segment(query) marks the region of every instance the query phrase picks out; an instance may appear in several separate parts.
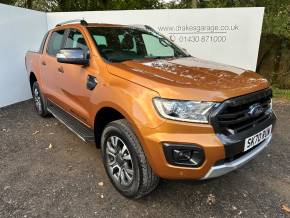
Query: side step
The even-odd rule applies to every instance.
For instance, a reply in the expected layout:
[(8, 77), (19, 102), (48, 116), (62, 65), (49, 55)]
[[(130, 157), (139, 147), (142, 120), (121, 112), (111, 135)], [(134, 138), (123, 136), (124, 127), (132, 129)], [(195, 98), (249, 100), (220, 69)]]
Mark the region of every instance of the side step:
[(93, 143), (95, 142), (94, 131), (83, 124), (75, 118), (63, 110), (61, 108), (50, 102), (49, 102), (47, 110), (56, 118), (63, 124), (67, 127), (80, 138), (84, 141), (86, 142)]

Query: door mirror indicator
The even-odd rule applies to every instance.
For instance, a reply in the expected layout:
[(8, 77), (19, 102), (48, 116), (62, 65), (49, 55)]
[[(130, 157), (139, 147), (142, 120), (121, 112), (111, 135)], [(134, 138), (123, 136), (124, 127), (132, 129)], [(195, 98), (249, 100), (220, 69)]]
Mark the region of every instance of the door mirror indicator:
[(66, 48), (59, 50), (59, 51), (56, 56), (58, 62), (62, 63), (73, 64), (84, 65), (88, 65), (89, 63), (88, 55), (86, 55), (83, 49), (79, 48)]

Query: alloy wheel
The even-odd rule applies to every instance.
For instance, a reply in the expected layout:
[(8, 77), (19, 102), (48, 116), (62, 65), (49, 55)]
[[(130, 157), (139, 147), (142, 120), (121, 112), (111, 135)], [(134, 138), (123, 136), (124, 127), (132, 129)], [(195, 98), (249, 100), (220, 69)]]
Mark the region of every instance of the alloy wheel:
[(123, 187), (127, 187), (132, 183), (134, 174), (132, 158), (127, 146), (122, 139), (117, 136), (114, 135), (107, 138), (106, 145), (106, 150), (105, 152), (106, 156), (106, 160), (108, 171), (111, 177), (117, 185)]
[(41, 112), (42, 110), (42, 106), (40, 94), (38, 89), (36, 87), (34, 90), (34, 99), (36, 108), (38, 112)]

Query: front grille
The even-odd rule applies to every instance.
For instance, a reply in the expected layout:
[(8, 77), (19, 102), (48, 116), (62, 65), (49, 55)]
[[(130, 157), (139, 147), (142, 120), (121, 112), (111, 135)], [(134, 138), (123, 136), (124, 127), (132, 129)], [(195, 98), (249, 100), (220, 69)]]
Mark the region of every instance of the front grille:
[[(259, 91), (251, 94), (231, 99), (228, 100), (222, 103), (220, 107), (213, 113), (211, 121), (215, 128), (216, 132), (226, 135), (232, 135), (240, 133), (254, 127), (260, 123), (264, 122), (271, 117), (271, 105), (272, 89), (267, 89), (265, 90)], [(251, 106), (258, 103), (263, 107), (263, 112), (259, 116), (253, 117), (249, 115), (249, 111)]]

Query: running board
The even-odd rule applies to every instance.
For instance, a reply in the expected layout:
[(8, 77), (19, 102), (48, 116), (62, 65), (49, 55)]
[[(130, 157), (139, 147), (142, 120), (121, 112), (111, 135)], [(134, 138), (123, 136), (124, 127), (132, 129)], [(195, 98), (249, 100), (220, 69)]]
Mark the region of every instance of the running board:
[(94, 131), (83, 124), (75, 118), (63, 110), (61, 108), (50, 102), (49, 102), (47, 110), (57, 119), (63, 124), (67, 127), (81, 139), (86, 142), (93, 143), (95, 143)]

